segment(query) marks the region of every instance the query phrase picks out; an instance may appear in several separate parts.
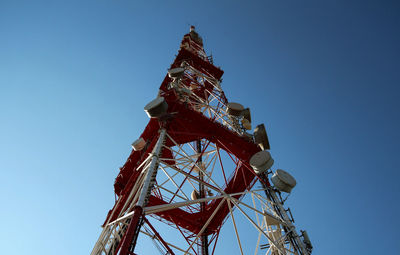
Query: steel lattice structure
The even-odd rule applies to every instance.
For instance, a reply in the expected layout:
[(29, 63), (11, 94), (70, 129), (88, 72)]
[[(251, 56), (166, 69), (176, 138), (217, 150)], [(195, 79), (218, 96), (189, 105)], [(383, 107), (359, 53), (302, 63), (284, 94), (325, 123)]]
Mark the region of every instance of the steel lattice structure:
[(220, 85), (223, 71), (214, 65), (212, 59), (206, 55), (201, 38), (191, 26), (191, 31), (184, 36), (177, 56), (161, 85), (157, 99), (146, 107), (150, 120), (116, 179), (114, 186), (118, 198), (114, 206), (109, 212), (103, 226), (103, 230), (93, 250), (91, 255), (122, 255), (133, 254), (138, 238), (149, 236), (154, 242), (154, 250), (159, 250), (161, 254), (223, 254), (218, 245), (229, 235), (237, 244), (237, 254), (310, 254), (312, 247), (306, 234), (299, 236), (294, 227), (292, 217), (287, 214), (280, 191), (269, 183), (270, 166), (264, 171), (258, 171), (249, 163), (253, 156), (263, 150), (270, 150), (267, 139), (262, 146), (253, 133), (248, 133), (250, 117), (245, 114), (233, 112)]

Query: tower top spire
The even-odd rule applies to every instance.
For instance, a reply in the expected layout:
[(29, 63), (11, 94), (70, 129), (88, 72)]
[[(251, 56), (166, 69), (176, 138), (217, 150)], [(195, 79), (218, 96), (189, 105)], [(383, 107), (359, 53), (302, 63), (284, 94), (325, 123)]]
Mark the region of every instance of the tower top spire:
[(203, 44), (202, 38), (201, 37), (197, 32), (194, 25), (192, 25), (190, 26), (190, 30), (189, 34), (192, 39), (198, 44), (202, 46)]

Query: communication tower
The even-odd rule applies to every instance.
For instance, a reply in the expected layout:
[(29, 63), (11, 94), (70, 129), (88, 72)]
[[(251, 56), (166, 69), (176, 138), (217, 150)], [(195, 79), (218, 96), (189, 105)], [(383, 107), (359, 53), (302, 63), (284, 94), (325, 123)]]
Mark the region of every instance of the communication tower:
[(96, 255), (123, 255), (134, 254), (136, 245), (142, 238), (149, 237), (154, 243), (154, 247), (146, 247), (144, 254), (156, 254), (157, 250), (162, 254), (228, 254), (258, 254), (284, 255), (291, 254), (307, 255), (311, 253), (312, 245), (305, 231), (297, 232), (291, 212), (284, 205), (283, 195), (290, 193), (296, 182), (290, 174), (281, 169), (271, 170), (274, 162), (269, 151), (270, 146), (264, 124), (259, 124), (252, 132), (250, 109), (227, 99), (221, 87), (222, 70), (214, 65), (212, 58), (205, 54), (202, 39), (192, 26), (189, 33), (184, 36), (178, 53), (162, 83), (157, 97), (143, 108), (150, 119), (141, 136), (132, 144), (133, 150), (117, 177), (114, 185), (117, 201), (106, 217), (101, 234), (91, 254)]

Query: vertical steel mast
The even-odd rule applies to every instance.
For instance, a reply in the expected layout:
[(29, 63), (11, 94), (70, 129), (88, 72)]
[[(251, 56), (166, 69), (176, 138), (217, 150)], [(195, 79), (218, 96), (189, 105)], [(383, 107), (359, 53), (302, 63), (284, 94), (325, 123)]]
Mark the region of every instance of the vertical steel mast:
[[(309, 255), (313, 249), (306, 231), (297, 232), (291, 211), (285, 207), (283, 196), (290, 193), (296, 184), (295, 179), (287, 172), (281, 169), (272, 169), (274, 161), (270, 153), (270, 146), (265, 126), (261, 124), (252, 130), (250, 109), (227, 99), (221, 85), (223, 71), (214, 65), (212, 57), (205, 54), (202, 39), (192, 26), (189, 33), (184, 36), (178, 53), (162, 83), (157, 97), (143, 108), (150, 119), (142, 134), (132, 145), (133, 149), (126, 163), (122, 166), (114, 184), (115, 192), (118, 198), (106, 217), (101, 234), (92, 251), (91, 255), (112, 255), (153, 254), (157, 251), (161, 254), (190, 254), (194, 255), (231, 254)], [(140, 244), (147, 238), (153, 242), (154, 247), (145, 246), (145, 251), (140, 251)]]
[[(208, 247), (208, 236), (205, 234), (204, 233), (201, 237), (201, 254), (203, 255), (207, 255), (209, 254)], [(203, 172), (199, 171), (199, 181), (200, 179), (199, 186), (199, 198), (205, 198), (206, 196), (205, 191), (205, 187), (203, 183), (204, 181), (204, 176)], [(197, 152), (201, 155), (202, 149), (201, 142), (201, 140), (197, 140), (199, 141), (196, 141)], [(200, 210), (203, 214), (204, 213), (206, 208), (206, 204), (205, 202), (201, 202), (200, 205)], [(199, 164), (202, 165), (202, 156), (200, 156), (198, 159)]]

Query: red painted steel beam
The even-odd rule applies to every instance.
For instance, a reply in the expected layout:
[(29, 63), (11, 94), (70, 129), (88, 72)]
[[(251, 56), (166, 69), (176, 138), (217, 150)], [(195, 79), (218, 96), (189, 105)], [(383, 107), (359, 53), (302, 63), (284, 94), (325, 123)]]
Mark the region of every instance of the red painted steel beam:
[(175, 254), (171, 249), (169, 246), (160, 235), (152, 225), (147, 219), (148, 218), (144, 217), (144, 220), (146, 223), (150, 228), (153, 232), (154, 234), (158, 239), (164, 246), (166, 248), (170, 255), (174, 255)]
[(143, 214), (143, 208), (139, 206), (135, 206), (133, 210), (133, 215), (130, 222), (127, 230), (123, 237), (122, 241), (121, 242), (120, 251), (119, 255), (126, 255), (130, 254), (130, 253), (129, 249), (133, 240), (136, 231), (139, 226), (140, 220)]

